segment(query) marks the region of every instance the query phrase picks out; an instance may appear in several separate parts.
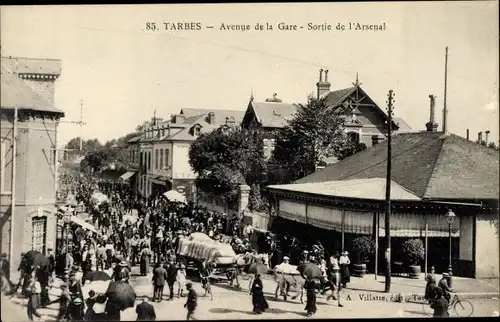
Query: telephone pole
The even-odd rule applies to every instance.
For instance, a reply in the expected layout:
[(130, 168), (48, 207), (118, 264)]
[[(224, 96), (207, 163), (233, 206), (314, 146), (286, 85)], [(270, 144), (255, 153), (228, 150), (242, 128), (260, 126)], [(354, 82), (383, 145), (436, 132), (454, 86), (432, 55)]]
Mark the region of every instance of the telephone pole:
[(447, 107), (447, 75), (448, 55), (448, 47), (446, 47), (445, 52), (445, 66), (444, 85), (444, 96), (443, 100), (444, 104), (443, 111), (443, 133), (447, 133), (448, 132), (447, 125), (447, 112), (448, 114)]
[(84, 126), (83, 117), (83, 100), (81, 100), (80, 103), (80, 120), (78, 123), (80, 126), (80, 134), (79, 147), (80, 153), (83, 149), (83, 124)]
[(386, 206), (385, 213), (385, 223), (386, 245), (385, 258), (386, 262), (385, 287), (385, 291), (386, 293), (390, 292), (391, 284), (391, 236), (390, 232), (391, 202), (391, 181), (392, 159), (392, 121), (393, 111), (394, 95), (393, 90), (389, 90), (387, 103), (388, 109), (388, 120), (387, 159), (386, 182), (386, 197), (385, 202)]

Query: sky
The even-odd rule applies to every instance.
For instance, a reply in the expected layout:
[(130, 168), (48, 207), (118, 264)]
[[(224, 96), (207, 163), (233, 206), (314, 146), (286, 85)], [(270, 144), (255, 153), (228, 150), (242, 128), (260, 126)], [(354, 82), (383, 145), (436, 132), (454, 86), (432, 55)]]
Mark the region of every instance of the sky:
[[(437, 120), (441, 129), (444, 91), (445, 46), (449, 46), (447, 103), (449, 132), (464, 136), (468, 129), (475, 140), (479, 131), (491, 130), (490, 140), (498, 141), (499, 131), (498, 78), (499, 62), (498, 1), (440, 2), (423, 2), (252, 4), (65, 6), (18, 6), (1, 8), (1, 55), (9, 56), (62, 59), (62, 74), (56, 83), (55, 105), (65, 111), (65, 121), (78, 121), (80, 117), (80, 101), (83, 99), (84, 139), (97, 138), (103, 142), (132, 132), (139, 124), (155, 115), (167, 119), (184, 108), (202, 108), (245, 110), (252, 92), (256, 101), (263, 101), (274, 93), (286, 103), (305, 102), (307, 95), (314, 92), (320, 69), (328, 69), (332, 90), (350, 87), (358, 72), (362, 88), (385, 111), (388, 90), (395, 91), (394, 115), (402, 118), (415, 130), (424, 130), (429, 117), (429, 94), (436, 95)], [(155, 22), (158, 28), (165, 22), (201, 22), (202, 30), (145, 30), (146, 22)], [(386, 31), (337, 31), (336, 25), (358, 24), (386, 24)], [(80, 127), (70, 123), (61, 123), (58, 141), (63, 145), (72, 138), (80, 135)], [(219, 30), (222, 24), (250, 25), (250, 31)], [(332, 31), (307, 31), (307, 23), (332, 25)], [(281, 22), (305, 27), (294, 31), (277, 30), (276, 25)], [(253, 28), (257, 23), (274, 25), (274, 30), (257, 31)]]

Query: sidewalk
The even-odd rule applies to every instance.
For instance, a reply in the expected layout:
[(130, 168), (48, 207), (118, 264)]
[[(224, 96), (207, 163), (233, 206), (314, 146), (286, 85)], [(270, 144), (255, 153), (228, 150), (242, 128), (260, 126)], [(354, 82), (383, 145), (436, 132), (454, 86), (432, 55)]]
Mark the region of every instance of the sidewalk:
[[(499, 298), (498, 278), (496, 286), (494, 283), (470, 278), (453, 277), (452, 285), (459, 298), (466, 299), (484, 299)], [(408, 298), (424, 297), (426, 283), (424, 274), (421, 274), (420, 279), (412, 279), (405, 277), (392, 277), (390, 294), (401, 294)], [(383, 293), (385, 286), (385, 276), (377, 276), (376, 280), (374, 274), (367, 274), (363, 278), (355, 277), (351, 277), (351, 281), (345, 290), (345, 293), (374, 294)], [(436, 275), (438, 282), (441, 277), (440, 275)]]

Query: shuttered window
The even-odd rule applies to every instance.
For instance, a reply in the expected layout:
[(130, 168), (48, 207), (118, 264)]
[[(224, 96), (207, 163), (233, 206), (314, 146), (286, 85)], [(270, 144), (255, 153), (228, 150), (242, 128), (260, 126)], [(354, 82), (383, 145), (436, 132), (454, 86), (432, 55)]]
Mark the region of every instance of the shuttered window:
[(32, 250), (37, 251), (44, 253), (45, 252), (46, 242), (46, 234), (47, 218), (45, 217), (34, 217), (32, 220)]

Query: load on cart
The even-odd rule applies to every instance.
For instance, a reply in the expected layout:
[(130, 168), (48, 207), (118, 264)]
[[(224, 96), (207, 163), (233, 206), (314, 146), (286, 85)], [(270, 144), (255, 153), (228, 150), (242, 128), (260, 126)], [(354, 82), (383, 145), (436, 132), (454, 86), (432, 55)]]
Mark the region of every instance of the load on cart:
[(177, 258), (185, 263), (187, 268), (198, 270), (203, 266), (211, 269), (210, 280), (216, 280), (229, 279), (233, 275), (234, 265), (236, 261), (236, 255), (232, 247), (228, 244), (218, 242), (203, 234), (199, 233), (195, 233), (187, 237), (181, 238), (178, 245), (177, 254)]

